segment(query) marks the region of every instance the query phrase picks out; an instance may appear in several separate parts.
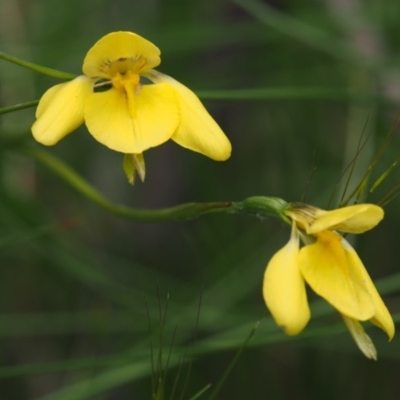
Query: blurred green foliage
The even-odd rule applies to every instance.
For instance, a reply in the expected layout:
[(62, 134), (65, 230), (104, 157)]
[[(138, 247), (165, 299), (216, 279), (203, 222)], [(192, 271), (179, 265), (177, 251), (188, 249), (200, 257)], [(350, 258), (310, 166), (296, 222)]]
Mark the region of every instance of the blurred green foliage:
[[(177, 376), (175, 398), (189, 399), (210, 383), (215, 386), (258, 320), (262, 322), (216, 397), (220, 399), (397, 399), (399, 395), (397, 371), (400, 349), (397, 337), (389, 344), (377, 328), (368, 331), (377, 346), (379, 360), (375, 363), (363, 358), (332, 308), (313, 296), (313, 321), (299, 337), (288, 338), (275, 326), (263, 304), (261, 286), (264, 269), (271, 255), (287, 241), (290, 230), (275, 221), (232, 215), (210, 215), (193, 221), (156, 224), (139, 223), (115, 217), (91, 204), (53, 174), (19, 151), (20, 143), (39, 147), (30, 136), (34, 108), (0, 116), (0, 399), (150, 399), (152, 391), (151, 342), (156, 362), (161, 347), (164, 367), (170, 354), (164, 398), (169, 399)], [(350, 189), (361, 179), (381, 143), (393, 128), (394, 137), (374, 173), (375, 180), (398, 158), (399, 138), (395, 121), (400, 102), (399, 37), (400, 2), (393, 0), (263, 1), (259, 0), (177, 1), (102, 1), (1, 0), (0, 7), (0, 50), (45, 66), (78, 74), (86, 51), (104, 34), (118, 30), (131, 30), (154, 42), (162, 51), (161, 70), (196, 91), (232, 142), (233, 154), (229, 161), (220, 164), (170, 143), (146, 152), (147, 182), (129, 186), (122, 171), (122, 156), (96, 143), (83, 126), (49, 151), (66, 162), (112, 201), (134, 207), (166, 207), (185, 202), (239, 200), (255, 195), (270, 195), (326, 207), (341, 176), (356, 154), (360, 142), (367, 138), (352, 175)], [(386, 219), (374, 231), (357, 238), (356, 248), (398, 322), (400, 278), (398, 270), (399, 198), (386, 206)], [(57, 80), (0, 60), (0, 108), (36, 99)], [(397, 168), (367, 200), (378, 202), (399, 182)], [(342, 179), (330, 205), (338, 205), (345, 183)], [(159, 334), (165, 311), (165, 325)], [(212, 394), (208, 389), (200, 399)]]

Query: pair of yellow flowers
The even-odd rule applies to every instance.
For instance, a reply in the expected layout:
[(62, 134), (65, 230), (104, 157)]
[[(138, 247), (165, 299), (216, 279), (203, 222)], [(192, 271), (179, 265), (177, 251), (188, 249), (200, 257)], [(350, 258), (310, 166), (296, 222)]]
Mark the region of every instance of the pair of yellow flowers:
[[(368, 320), (386, 332), (391, 341), (395, 332), (393, 320), (358, 255), (349, 243), (337, 231), (356, 234), (362, 233), (373, 228), (383, 219), (384, 213), (381, 207), (371, 204), (360, 204), (329, 211), (322, 210), (312, 206), (293, 203), (283, 213), (292, 222), (292, 230), (289, 242), (274, 255), (267, 266), (264, 277), (263, 290), (264, 299), (276, 322), (288, 335), (296, 335), (302, 331), (310, 319), (310, 310), (308, 305), (305, 282), (318, 294), (339, 311), (353, 338), (362, 352), (369, 358), (376, 359), (377, 355), (375, 347), (359, 322)], [(304, 245), (300, 249), (300, 238)]]
[[(180, 145), (219, 161), (226, 160), (231, 155), (231, 144), (216, 122), (212, 118), (192, 91), (172, 78), (153, 69), (160, 64), (160, 50), (150, 42), (132, 32), (114, 32), (103, 37), (91, 48), (84, 59), (82, 76), (50, 88), (41, 98), (36, 115), (37, 119), (32, 128), (35, 139), (45, 145), (53, 145), (85, 122), (89, 131), (96, 140), (113, 150), (129, 155), (139, 164), (144, 151), (161, 144), (171, 139)], [(299, 334), (309, 321), (310, 313), (307, 299), (305, 282), (339, 311), (359, 347), (367, 357), (376, 359), (376, 351), (372, 342), (363, 329), (359, 321), (370, 321), (385, 331), (391, 340), (394, 334), (394, 325), (391, 317), (357, 254), (347, 241), (335, 231), (361, 233), (373, 228), (383, 217), (383, 210), (378, 206), (367, 204), (352, 206), (330, 211), (325, 211), (303, 204), (292, 204), (284, 212), (283, 218), (292, 224), (292, 232), (289, 242), (273, 256), (267, 267), (264, 278), (263, 293), (266, 304), (278, 325), (289, 335)], [(153, 83), (144, 85), (143, 78)], [(300, 238), (305, 245), (300, 249)]]

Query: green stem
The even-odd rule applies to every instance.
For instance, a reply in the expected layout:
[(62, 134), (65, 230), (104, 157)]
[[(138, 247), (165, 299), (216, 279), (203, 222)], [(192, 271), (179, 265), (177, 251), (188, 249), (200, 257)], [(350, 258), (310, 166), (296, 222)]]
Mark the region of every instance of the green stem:
[(259, 325), (258, 321), (251, 330), (245, 341), (244, 341), (242, 345), (238, 350), (219, 381), (209, 397), (208, 400), (212, 400), (215, 399), (219, 391), (231, 372), (236, 364), (239, 358), (257, 329), (258, 329)]
[[(345, 89), (319, 88), (300, 88), (265, 88), (234, 90), (223, 90), (203, 91), (195, 92), (202, 100), (229, 100), (233, 101), (242, 100), (248, 100), (252, 101), (259, 100), (275, 100), (296, 99), (319, 100), (323, 99), (330, 100), (350, 100), (358, 102), (370, 102), (376, 100), (376, 97), (358, 92), (353, 92)], [(28, 108), (37, 106), (40, 100), (33, 100), (33, 101), (22, 103), (7, 107), (0, 108), (0, 115)], [(383, 97), (378, 99), (391, 105), (392, 101)]]
[(12, 106), (1, 108), (0, 109), (0, 115), (20, 110), (37, 106), (39, 102), (39, 100), (35, 100), (33, 101), (17, 104)]
[(200, 398), (206, 391), (210, 389), (211, 385), (212, 384), (209, 384), (207, 385), (188, 400), (196, 400)]
[(379, 97), (368, 93), (364, 93), (360, 91), (356, 91), (346, 88), (318, 87), (260, 87), (262, 88), (240, 89), (236, 89), (201, 91), (196, 91), (197, 96), (204, 100), (226, 100), (230, 101), (243, 100), (284, 100), (288, 99), (321, 100), (327, 100), (338, 101), (351, 100), (356, 102), (365, 103), (376, 101), (376, 99), (390, 103), (390, 100), (384, 98), (383, 96)]
[(67, 73), (53, 69), (41, 66), (10, 55), (1, 51), (0, 52), (0, 58), (28, 69), (47, 75), (57, 78), (67, 80), (75, 79), (76, 75)]
[(150, 222), (157, 222), (176, 221), (193, 219), (209, 213), (241, 213), (253, 215), (263, 218), (271, 216), (285, 221), (283, 211), (288, 207), (288, 203), (281, 199), (273, 197), (259, 196), (251, 197), (240, 202), (225, 201), (221, 202), (195, 203), (187, 203), (172, 207), (154, 210), (130, 208), (122, 205), (114, 204), (103, 196), (77, 173), (60, 160), (49, 153), (42, 150), (31, 148), (25, 148), (23, 151), (40, 163), (48, 168), (92, 202), (109, 212), (115, 215), (139, 221)]

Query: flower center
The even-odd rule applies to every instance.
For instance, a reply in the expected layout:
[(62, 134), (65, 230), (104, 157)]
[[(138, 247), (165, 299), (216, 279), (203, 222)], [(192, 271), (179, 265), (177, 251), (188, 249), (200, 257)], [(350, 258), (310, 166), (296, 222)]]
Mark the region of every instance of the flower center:
[(113, 76), (111, 82), (114, 88), (118, 90), (123, 92), (126, 98), (128, 106), (128, 112), (132, 120), (136, 119), (136, 98), (140, 93), (141, 86), (140, 83), (140, 76), (136, 73), (128, 70), (127, 72), (123, 73), (119, 72)]
[(117, 75), (124, 75), (129, 72), (137, 74), (140, 74), (142, 71), (147, 69), (147, 59), (139, 55), (134, 57), (124, 58), (120, 58), (116, 60), (109, 61), (102, 66), (101, 70), (111, 78), (113, 78)]
[(112, 83), (115, 88), (119, 90), (123, 90), (127, 92), (131, 90), (136, 91), (137, 88), (140, 82), (140, 78), (138, 74), (129, 70), (125, 72), (119, 72), (114, 75), (112, 79)]

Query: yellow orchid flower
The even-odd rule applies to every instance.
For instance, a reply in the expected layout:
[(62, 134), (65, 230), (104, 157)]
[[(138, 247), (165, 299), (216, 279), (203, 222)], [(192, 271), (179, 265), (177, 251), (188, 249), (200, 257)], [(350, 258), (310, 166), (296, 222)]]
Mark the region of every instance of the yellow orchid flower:
[[(292, 220), (292, 232), (289, 242), (273, 256), (268, 265), (264, 275), (263, 294), (265, 302), (277, 324), (289, 335), (296, 335), (302, 331), (310, 319), (310, 312), (307, 300), (305, 282), (318, 294), (338, 310), (361, 351), (369, 358), (376, 359), (376, 350), (371, 340), (365, 332), (359, 321), (369, 321), (385, 331), (391, 341), (395, 332), (393, 320), (375, 287), (362, 262), (353, 248), (336, 230), (351, 233), (361, 233), (373, 228), (382, 220), (384, 213), (380, 207), (370, 204), (360, 204), (328, 211), (302, 204), (294, 204), (283, 213)], [(300, 236), (306, 245), (300, 248)]]
[[(113, 150), (127, 154), (142, 154), (145, 150), (159, 145), (171, 139), (184, 147), (219, 161), (227, 160), (231, 153), (231, 144), (216, 122), (211, 117), (195, 94), (189, 89), (172, 78), (152, 69), (160, 64), (160, 50), (150, 42), (138, 35), (131, 32), (113, 32), (101, 38), (88, 52), (83, 63), (83, 75), (65, 83), (59, 84), (51, 88), (42, 96), (36, 112), (37, 119), (32, 127), (33, 136), (39, 142), (45, 145), (53, 145), (85, 122), (90, 133), (98, 141)], [(146, 78), (154, 84), (145, 84), (140, 78)]]

